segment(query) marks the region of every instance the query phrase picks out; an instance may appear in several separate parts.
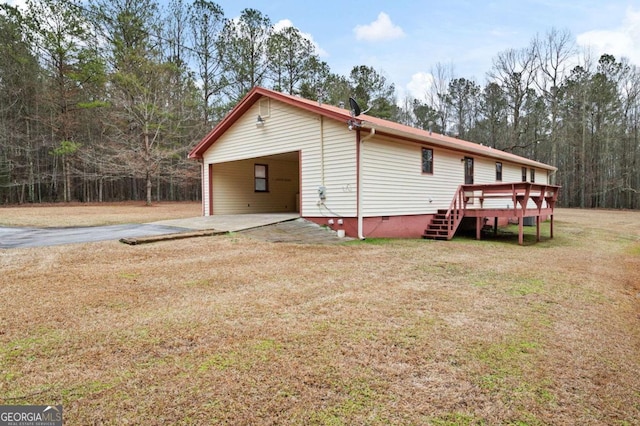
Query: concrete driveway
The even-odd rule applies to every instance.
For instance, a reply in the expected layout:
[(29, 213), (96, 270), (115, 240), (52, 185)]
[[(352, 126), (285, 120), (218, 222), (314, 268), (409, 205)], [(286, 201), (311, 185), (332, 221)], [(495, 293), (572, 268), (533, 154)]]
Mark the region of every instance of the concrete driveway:
[(145, 224), (129, 224), (88, 227), (52, 228), (0, 227), (0, 249), (51, 246), (56, 245), (114, 240), (125, 238), (147, 237), (161, 235), (189, 232), (196, 230), (214, 230), (222, 232), (235, 232), (291, 220), (298, 218), (298, 214), (283, 213), (279, 214), (225, 215), (161, 221)]
[(252, 214), (222, 215), (204, 216), (191, 218), (170, 220), (159, 221), (151, 223), (154, 225), (176, 227), (184, 228), (190, 230), (212, 230), (230, 232), (236, 232), (240, 231), (292, 220), (299, 217), (299, 213), (266, 213), (264, 214)]
[(0, 249), (50, 246), (67, 244), (93, 242), (126, 238), (168, 234), (170, 233), (185, 232), (183, 228), (145, 224), (127, 224), (123, 225), (116, 225), (89, 227), (67, 228), (10, 228), (0, 227)]

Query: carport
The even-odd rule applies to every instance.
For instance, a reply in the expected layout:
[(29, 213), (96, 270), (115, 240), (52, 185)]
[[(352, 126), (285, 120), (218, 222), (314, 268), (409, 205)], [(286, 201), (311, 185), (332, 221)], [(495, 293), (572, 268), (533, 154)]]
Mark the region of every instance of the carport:
[(208, 210), (205, 215), (225, 215), (277, 213), (295, 213), (300, 211), (299, 195), (300, 191), (300, 151), (283, 153), (263, 156), (233, 161), (207, 164), (209, 190), (204, 193), (212, 194), (207, 201)]

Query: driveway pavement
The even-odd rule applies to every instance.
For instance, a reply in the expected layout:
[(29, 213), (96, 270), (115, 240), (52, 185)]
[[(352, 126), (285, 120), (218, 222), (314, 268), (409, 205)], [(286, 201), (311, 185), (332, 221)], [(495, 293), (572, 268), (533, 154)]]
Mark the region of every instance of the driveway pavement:
[(121, 238), (129, 238), (167, 234), (188, 231), (184, 228), (147, 224), (127, 224), (123, 225), (116, 225), (89, 227), (67, 228), (12, 228), (0, 227), (0, 249), (49, 246), (67, 244), (93, 242), (109, 240), (117, 240)]
[(218, 231), (231, 232), (236, 232), (292, 220), (299, 217), (299, 213), (266, 213), (262, 214), (248, 214), (226, 215), (201, 216), (192, 218), (169, 220), (154, 222), (151, 224), (185, 228), (191, 230), (209, 230), (214, 229)]
[(35, 247), (114, 240), (129, 238), (146, 237), (211, 229), (223, 232), (235, 232), (259, 227), (290, 220), (297, 218), (299, 214), (279, 214), (224, 215), (162, 221), (145, 224), (127, 224), (89, 227), (47, 228), (0, 227), (0, 249)]

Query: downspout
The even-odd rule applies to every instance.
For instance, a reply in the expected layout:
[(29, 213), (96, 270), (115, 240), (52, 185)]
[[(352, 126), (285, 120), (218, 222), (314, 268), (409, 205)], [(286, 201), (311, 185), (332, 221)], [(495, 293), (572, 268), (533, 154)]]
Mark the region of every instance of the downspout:
[(320, 147), (321, 153), (320, 157), (321, 179), (321, 185), (324, 186), (325, 184), (325, 159), (324, 136), (324, 132), (323, 117), (324, 116), (320, 115)]
[(207, 188), (205, 184), (205, 168), (204, 159), (200, 157), (197, 161), (200, 163), (201, 175), (201, 206), (202, 216), (205, 216), (205, 191), (207, 191)]
[(363, 138), (360, 137), (360, 130), (358, 130), (356, 134), (357, 148), (357, 211), (358, 233), (358, 238), (361, 240), (365, 240), (365, 236), (363, 234), (363, 208), (362, 204), (363, 186), (362, 172), (363, 146), (364, 142), (372, 138), (375, 134), (375, 128), (372, 127), (369, 134)]

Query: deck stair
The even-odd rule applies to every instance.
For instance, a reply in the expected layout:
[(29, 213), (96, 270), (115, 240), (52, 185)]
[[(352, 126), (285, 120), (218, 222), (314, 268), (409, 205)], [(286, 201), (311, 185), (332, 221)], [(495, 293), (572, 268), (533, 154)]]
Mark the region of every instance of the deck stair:
[(429, 239), (442, 240), (446, 240), (450, 239), (449, 234), (447, 216), (447, 210), (438, 210), (436, 214), (432, 219), (425, 231), (422, 238)]
[(435, 216), (434, 216), (423, 234), (423, 238), (427, 239), (446, 240), (451, 240), (462, 220), (466, 206), (464, 188), (461, 184), (458, 188), (447, 210), (438, 210)]
[[(467, 184), (459, 186), (448, 210), (438, 210), (429, 223), (423, 234), (424, 239), (451, 240), (455, 234), (464, 217), (474, 218), (476, 222), (476, 238), (480, 239), (482, 226), (486, 218), (494, 218), (494, 231), (497, 231), (498, 218), (518, 218), (518, 244), (523, 245), (523, 223), (525, 218), (534, 217), (536, 221), (536, 241), (540, 241), (540, 228), (541, 216), (550, 217), (550, 238), (553, 238), (553, 220), (554, 210), (560, 187), (555, 185), (539, 184), (528, 182), (507, 182), (490, 184)], [(505, 200), (508, 208), (496, 207), (496, 203), (484, 203), (489, 199)], [(478, 200), (479, 204), (474, 205), (473, 200)]]

